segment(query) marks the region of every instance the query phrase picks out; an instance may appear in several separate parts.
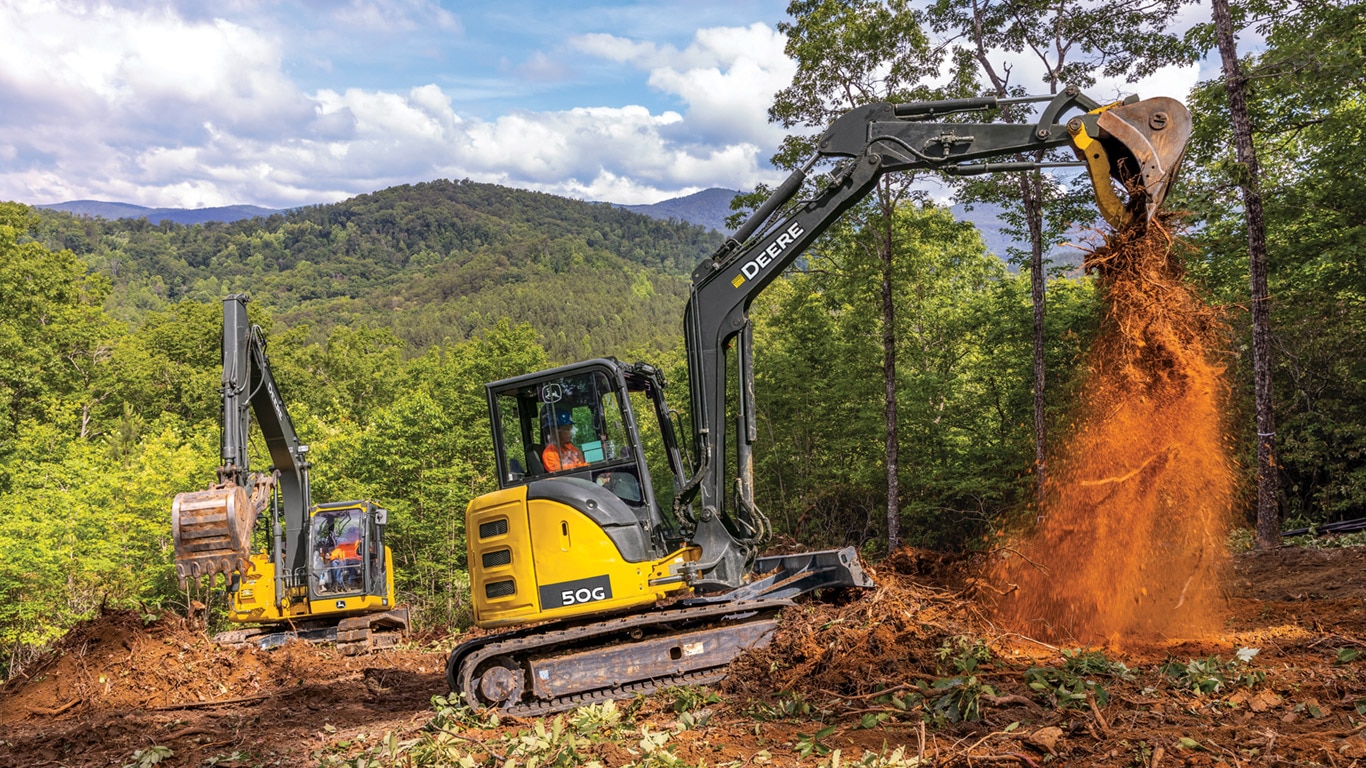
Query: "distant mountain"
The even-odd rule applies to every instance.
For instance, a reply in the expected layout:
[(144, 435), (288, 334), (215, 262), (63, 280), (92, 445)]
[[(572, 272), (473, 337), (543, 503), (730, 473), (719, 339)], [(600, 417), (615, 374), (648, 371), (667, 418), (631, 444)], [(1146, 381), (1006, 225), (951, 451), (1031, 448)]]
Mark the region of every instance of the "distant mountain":
[[(720, 188), (711, 188), (691, 195), (666, 200), (650, 205), (622, 205), (618, 207), (659, 219), (673, 219), (728, 232), (732, 229), (725, 226), (725, 219), (733, 213), (729, 203), (739, 192)], [(1003, 259), (1008, 258), (1008, 248), (1013, 245), (1027, 251), (1027, 243), (1014, 241), (1003, 229), (999, 207), (991, 204), (976, 204), (970, 211), (962, 204), (951, 206), (950, 211), (958, 220), (973, 223), (981, 233), (988, 251)]]
[(214, 304), (230, 293), (245, 292), (290, 327), (307, 327), (320, 338), (335, 326), (388, 329), (414, 353), (484, 331), (504, 319), (532, 324), (553, 360), (560, 362), (636, 350), (668, 350), (677, 344), (692, 269), (722, 241), (718, 233), (689, 223), (664, 221), (609, 205), (466, 181), (440, 180), (386, 189), (333, 204), (302, 207), (262, 218), (189, 225), (150, 226), (137, 207), (95, 209), (118, 218), (81, 218), (62, 210), (40, 210), (39, 239), (53, 249), (68, 249), (110, 279), (107, 307), (119, 318), (135, 322), (147, 309), (163, 309), (183, 300)]
[(734, 212), (730, 208), (730, 202), (740, 192), (719, 188), (710, 188), (691, 195), (665, 200), (658, 203), (646, 205), (620, 205), (621, 208), (658, 219), (672, 219), (706, 227), (723, 232), (728, 231), (724, 220)]
[(972, 223), (980, 233), (988, 251), (1004, 260), (1009, 256), (1008, 248), (1013, 247), (1028, 250), (1028, 242), (1017, 242), (1003, 230), (1004, 225), (1001, 219), (1001, 207), (988, 203), (976, 203), (970, 211), (964, 204), (952, 205), (949, 210), (957, 220)]
[[(975, 203), (970, 211), (962, 204), (953, 205), (950, 210), (957, 220), (971, 222), (979, 230), (988, 251), (1005, 261), (1010, 258), (1009, 247), (1027, 253), (1031, 250), (1027, 240), (1018, 240), (1005, 230), (1001, 206), (990, 203)], [(1065, 234), (1064, 241), (1069, 244), (1055, 246), (1045, 254), (1053, 267), (1076, 268), (1081, 266), (1084, 251), (1099, 245), (1097, 236), (1089, 230), (1074, 227)], [(1016, 271), (1018, 266), (1010, 263), (1010, 271)]]
[(172, 208), (152, 208), (125, 203), (88, 200), (75, 200), (55, 204), (41, 205), (35, 207), (62, 211), (80, 216), (112, 220), (131, 218), (143, 218), (155, 224), (167, 219), (177, 224), (188, 225), (216, 222), (230, 223), (241, 220), (272, 215), (284, 211), (249, 205), (239, 205), (194, 209)]

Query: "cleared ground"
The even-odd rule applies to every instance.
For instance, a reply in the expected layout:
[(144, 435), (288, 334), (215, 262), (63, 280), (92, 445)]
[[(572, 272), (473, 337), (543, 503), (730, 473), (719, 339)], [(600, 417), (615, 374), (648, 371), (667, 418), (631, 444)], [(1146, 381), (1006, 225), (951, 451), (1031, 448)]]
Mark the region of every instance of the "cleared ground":
[[(1239, 555), (1226, 579), (1224, 630), (1207, 638), (1119, 644), (1098, 650), (1129, 668), (1130, 675), (1083, 674), (1102, 687), (1067, 704), (1055, 693), (1029, 688), (1026, 671), (1032, 667), (1064, 668), (1059, 650), (995, 627), (980, 611), (968, 565), (903, 551), (876, 568), (878, 592), (839, 604), (811, 604), (789, 613), (774, 646), (738, 661), (716, 702), (699, 702), (681, 723), (679, 695), (661, 695), (625, 708), (632, 736), (624, 740), (593, 740), (581, 749), (610, 767), (640, 760), (638, 726), (671, 734), (666, 747), (686, 764), (818, 764), (825, 750), (841, 749), (845, 760), (898, 747), (935, 765), (1351, 765), (1366, 757), (1362, 728), (1366, 697), (1366, 549), (1291, 549)], [(309, 765), (368, 754), (389, 732), (404, 741), (432, 736), (432, 696), (445, 695), (444, 652), (409, 649), (345, 659), (330, 648), (296, 644), (271, 652), (218, 649), (187, 623), (170, 616), (145, 625), (136, 614), (117, 612), (77, 627), (53, 656), (0, 688), (0, 766), (124, 766), (138, 749), (169, 748), (162, 765)], [(535, 724), (505, 719), (498, 727), (460, 730), (468, 754), (481, 764), (497, 762), (483, 746), (501, 749), (508, 736)], [(952, 666), (981, 648), (972, 686)], [(982, 719), (954, 723), (946, 713), (976, 704)], [(1200, 660), (1204, 666), (1182, 675), (1167, 666)], [(1259, 649), (1247, 664), (1231, 663), (1240, 648)], [(957, 703), (944, 704), (943, 695), (960, 693)], [(1194, 692), (1201, 680), (1216, 690)]]

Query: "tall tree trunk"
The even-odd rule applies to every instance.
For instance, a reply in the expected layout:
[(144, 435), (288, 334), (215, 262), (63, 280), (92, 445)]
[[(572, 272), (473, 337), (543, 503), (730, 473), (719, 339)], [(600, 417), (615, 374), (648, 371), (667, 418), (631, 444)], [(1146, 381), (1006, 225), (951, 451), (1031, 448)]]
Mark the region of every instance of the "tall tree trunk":
[(1281, 543), (1278, 504), (1279, 478), (1274, 455), (1274, 419), (1271, 390), (1269, 300), (1267, 281), (1267, 255), (1262, 200), (1259, 187), (1260, 172), (1252, 137), (1251, 124), (1246, 99), (1247, 82), (1238, 58), (1228, 0), (1212, 0), (1213, 17), (1229, 101), (1231, 123), (1237, 161), (1243, 170), (1240, 186), (1244, 204), (1249, 250), (1254, 382), (1257, 440), (1257, 542), (1260, 549), (1272, 549)]
[(899, 544), (899, 443), (897, 423), (895, 306), (893, 291), (893, 260), (892, 205), (884, 205), (884, 226), (881, 233), (883, 240), (879, 247), (882, 267), (881, 286), (885, 426), (888, 551), (894, 550)]
[(1046, 376), (1045, 355), (1046, 279), (1043, 260), (1042, 207), (1042, 187), (1038, 171), (1020, 175), (1020, 187), (1031, 246), (1030, 270), (1033, 317), (1032, 339), (1033, 351), (1033, 410), (1036, 464), (1035, 494), (1037, 504), (1042, 508), (1046, 471)]

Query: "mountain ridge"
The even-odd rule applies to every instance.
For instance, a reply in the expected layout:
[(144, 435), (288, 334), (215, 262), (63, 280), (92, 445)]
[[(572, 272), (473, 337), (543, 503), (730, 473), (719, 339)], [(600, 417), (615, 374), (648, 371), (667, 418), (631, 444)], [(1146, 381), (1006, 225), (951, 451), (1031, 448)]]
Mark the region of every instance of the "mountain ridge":
[[(78, 216), (112, 220), (134, 218), (141, 218), (153, 223), (168, 221), (187, 226), (214, 222), (229, 223), (287, 213), (292, 209), (274, 209), (251, 205), (234, 205), (194, 209), (174, 208), (154, 208), (121, 202), (90, 200), (74, 200), (59, 203), (38, 205), (33, 207), (66, 212)], [(650, 204), (606, 204), (616, 208), (647, 216), (656, 220), (673, 221), (700, 226), (723, 233), (729, 232), (725, 219), (734, 213), (729, 204), (740, 191), (716, 187)], [(956, 204), (949, 209), (956, 219), (971, 223), (978, 229), (989, 252), (1004, 260), (1008, 260), (1010, 247), (1026, 250), (1028, 244), (1014, 238), (1004, 231), (1000, 207), (990, 203), (978, 203), (971, 206)], [(1057, 259), (1059, 249), (1054, 249), (1053, 260), (1069, 263), (1076, 257)]]
[(250, 205), (219, 206), (194, 209), (176, 208), (155, 208), (120, 202), (82, 199), (50, 204), (40, 204), (32, 207), (66, 212), (79, 216), (112, 220), (130, 218), (142, 218), (154, 223), (168, 220), (181, 225), (192, 225), (213, 222), (231, 223), (245, 219), (263, 217), (284, 212), (288, 209), (273, 209)]

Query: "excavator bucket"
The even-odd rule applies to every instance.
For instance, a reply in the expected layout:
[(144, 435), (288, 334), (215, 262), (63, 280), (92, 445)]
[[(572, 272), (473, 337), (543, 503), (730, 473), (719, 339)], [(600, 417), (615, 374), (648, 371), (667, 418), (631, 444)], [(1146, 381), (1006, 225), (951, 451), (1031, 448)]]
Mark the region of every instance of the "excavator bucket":
[[(1070, 120), (1067, 127), (1073, 139), (1074, 152), (1086, 163), (1101, 214), (1116, 230), (1125, 227), (1138, 215), (1150, 221), (1162, 204), (1174, 180), (1192, 131), (1191, 115), (1183, 104), (1171, 98), (1158, 97), (1127, 103), (1119, 102), (1101, 107), (1085, 116)], [(1112, 179), (1121, 186), (1130, 199), (1123, 201), (1115, 191)]]
[(250, 539), (257, 511), (242, 486), (230, 483), (207, 490), (182, 493), (175, 496), (172, 507), (172, 522), (174, 539), (176, 572), (182, 588), (191, 577), (198, 583), (207, 575), (212, 583), (215, 574), (224, 574), (226, 578), (235, 571), (245, 570), (250, 556)]

